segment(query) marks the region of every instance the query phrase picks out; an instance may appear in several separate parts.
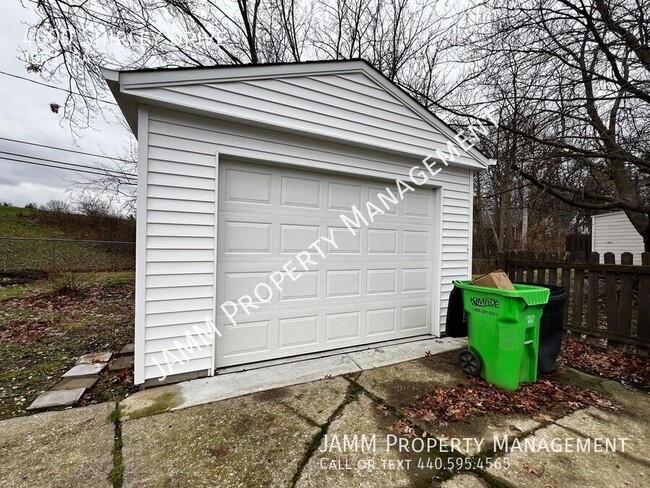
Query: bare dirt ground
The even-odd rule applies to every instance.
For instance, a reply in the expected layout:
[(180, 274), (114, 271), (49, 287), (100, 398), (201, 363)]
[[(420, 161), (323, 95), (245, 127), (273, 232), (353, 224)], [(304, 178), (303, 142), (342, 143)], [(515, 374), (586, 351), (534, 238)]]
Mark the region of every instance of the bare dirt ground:
[[(93, 273), (82, 274), (74, 279), (75, 290), (60, 290), (60, 283), (44, 280), (0, 287), (0, 419), (24, 415), (26, 407), (43, 391), (49, 389), (57, 383), (62, 375), (81, 355), (92, 352), (108, 351), (117, 352), (126, 344), (133, 341), (134, 327), (134, 284), (133, 273)], [(82, 405), (121, 398), (132, 389), (132, 372), (104, 373), (99, 382), (82, 398)]]

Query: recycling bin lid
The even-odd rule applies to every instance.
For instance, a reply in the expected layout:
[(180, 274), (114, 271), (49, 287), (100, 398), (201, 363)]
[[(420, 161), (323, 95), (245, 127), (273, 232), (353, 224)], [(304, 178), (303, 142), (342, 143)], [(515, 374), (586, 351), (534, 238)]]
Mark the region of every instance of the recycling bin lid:
[(533, 285), (513, 284), (515, 290), (505, 290), (496, 288), (474, 285), (468, 280), (458, 280), (453, 282), (456, 287), (472, 292), (485, 293), (491, 293), (510, 298), (519, 298), (525, 301), (528, 306), (541, 305), (546, 304), (549, 298), (550, 292), (549, 288)]

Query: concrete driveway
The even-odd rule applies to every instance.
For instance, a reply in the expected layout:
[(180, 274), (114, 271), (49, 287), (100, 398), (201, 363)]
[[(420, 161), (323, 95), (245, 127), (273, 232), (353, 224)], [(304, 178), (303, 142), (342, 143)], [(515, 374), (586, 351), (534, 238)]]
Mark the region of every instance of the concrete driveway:
[[(620, 410), (582, 409), (567, 415), (546, 414), (535, 416), (491, 414), (433, 428), (416, 419), (406, 419), (403, 407), (436, 386), (453, 386), (467, 381), (456, 366), (456, 351), (428, 357), (185, 408), (165, 412), (179, 401), (165, 387), (148, 391), (161, 391), (151, 407), (136, 409), (125, 401), (122, 420), (108, 419), (113, 406), (106, 404), (38, 415), (0, 422), (0, 461), (0, 485), (5, 486), (241, 487), (260, 486), (428, 487), (432, 486), (463, 487), (507, 486), (550, 488), (573, 486), (605, 487), (650, 485), (650, 403), (645, 393), (626, 389), (619, 384), (567, 370), (555, 380), (593, 389), (619, 402)], [(573, 452), (576, 444), (612, 442), (625, 437), (625, 448), (616, 452)], [(507, 435), (510, 444), (535, 446), (536, 453), (525, 449), (505, 452), (492, 442)]]

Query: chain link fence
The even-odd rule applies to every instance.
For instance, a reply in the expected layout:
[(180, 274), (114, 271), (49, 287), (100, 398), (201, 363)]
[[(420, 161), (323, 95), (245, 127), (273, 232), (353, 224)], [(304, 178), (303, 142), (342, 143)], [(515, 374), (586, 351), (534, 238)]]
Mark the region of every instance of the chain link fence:
[(50, 272), (65, 271), (83, 272), (100, 271), (133, 271), (135, 267), (135, 242), (38, 238), (0, 237), (0, 271), (5, 272), (38, 271)]

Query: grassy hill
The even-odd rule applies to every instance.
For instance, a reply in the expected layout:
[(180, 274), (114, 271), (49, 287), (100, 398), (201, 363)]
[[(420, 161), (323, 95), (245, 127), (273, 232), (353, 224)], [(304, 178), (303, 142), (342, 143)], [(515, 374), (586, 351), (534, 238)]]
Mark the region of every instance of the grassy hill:
[(0, 206), (0, 237), (64, 238), (71, 239), (134, 242), (135, 238), (135, 219), (98, 214), (87, 215), (76, 213), (59, 212), (37, 209), (6, 206)]
[[(29, 270), (50, 272), (55, 271), (90, 271), (129, 270), (133, 268), (134, 254), (135, 220), (103, 215), (87, 215), (3, 206), (0, 206), (0, 274), (19, 272)], [(110, 242), (94, 243), (90, 241), (112, 241)]]
[(29, 237), (52, 238), (64, 238), (65, 232), (61, 228), (54, 225), (45, 225), (37, 220), (34, 215), (38, 210), (26, 208), (21, 208), (6, 206), (0, 206), (0, 237)]

